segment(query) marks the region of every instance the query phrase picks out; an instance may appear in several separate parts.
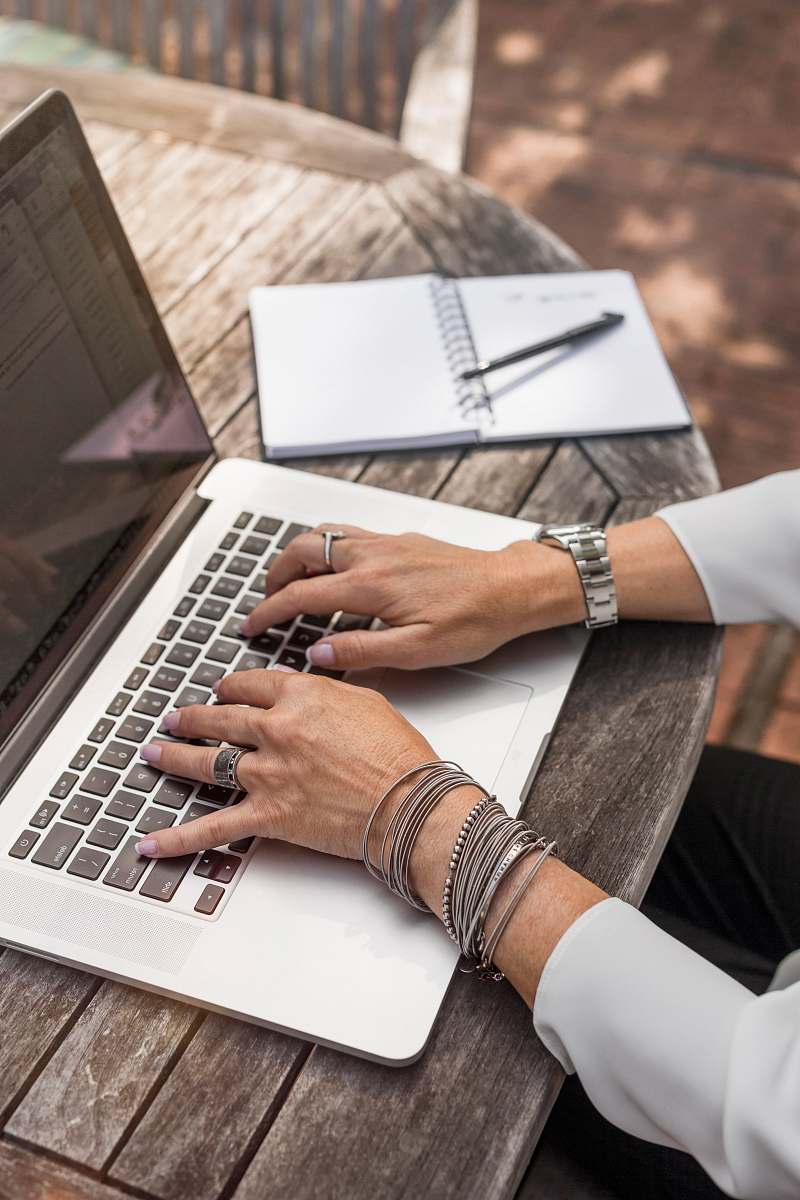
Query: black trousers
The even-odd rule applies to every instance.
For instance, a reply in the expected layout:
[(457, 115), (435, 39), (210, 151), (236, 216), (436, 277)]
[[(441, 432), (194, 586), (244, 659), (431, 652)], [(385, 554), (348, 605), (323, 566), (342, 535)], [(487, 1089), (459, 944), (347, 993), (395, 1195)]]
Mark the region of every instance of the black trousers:
[[(796, 879), (800, 855), (800, 766), (726, 748), (707, 747), (670, 841), (642, 906), (648, 917), (758, 994), (766, 989), (780, 959), (800, 945), (800, 888)], [(592, 1107), (576, 1078), (565, 1083), (544, 1135), (621, 1200), (712, 1200), (725, 1195), (689, 1155), (641, 1141), (613, 1127)]]

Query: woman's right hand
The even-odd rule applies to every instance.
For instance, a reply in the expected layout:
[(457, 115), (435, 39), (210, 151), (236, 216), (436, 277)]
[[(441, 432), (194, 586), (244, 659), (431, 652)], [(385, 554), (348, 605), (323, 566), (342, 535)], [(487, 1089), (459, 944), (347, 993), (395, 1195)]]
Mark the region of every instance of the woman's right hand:
[[(457, 546), (419, 534), (384, 535), (354, 527), (329, 524), (292, 540), (269, 571), (266, 599), (254, 609), (242, 630), (251, 637), (302, 613), (323, 614), (340, 610), (379, 618), (386, 628), (335, 633), (318, 641), (307, 654), (315, 665), (337, 670), (386, 666), (410, 669), (476, 661), (509, 640), (535, 630), (575, 622), (585, 616), (585, 605), (577, 575), (569, 554), (529, 541), (516, 542), (499, 551), (482, 551)], [(323, 530), (343, 530), (345, 537), (332, 543), (333, 573), (325, 573)]]

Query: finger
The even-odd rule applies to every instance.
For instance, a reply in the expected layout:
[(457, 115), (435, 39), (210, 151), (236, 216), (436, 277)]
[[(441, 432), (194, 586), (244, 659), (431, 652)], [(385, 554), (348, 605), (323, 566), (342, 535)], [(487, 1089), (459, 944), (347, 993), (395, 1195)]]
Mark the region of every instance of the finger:
[(218, 698), (223, 704), (238, 705), (247, 705), (263, 709), (270, 709), (278, 703), (289, 678), (312, 678), (293, 671), (282, 669), (256, 669), (232, 673), (219, 681), (217, 692)]
[(144, 761), (170, 774), (209, 783), (215, 783), (213, 767), (216, 756), (219, 752), (215, 747), (199, 747), (163, 741), (154, 741), (141, 747), (140, 756)]
[(351, 631), (325, 637), (308, 648), (307, 657), (314, 665), (330, 669), (362, 669), (381, 666), (394, 666), (412, 669), (422, 663), (419, 656), (421, 637), (425, 628), (421, 624), (378, 630)]
[(209, 738), (240, 746), (258, 746), (262, 740), (258, 711), (236, 705), (217, 704), (188, 706), (168, 713), (163, 720), (163, 726), (171, 733), (183, 738)]
[(253, 826), (254, 814), (252, 807), (246, 800), (241, 803), (175, 827), (168, 828), (149, 835), (137, 843), (136, 848), (139, 854), (146, 857), (159, 858), (193, 853), (220, 846), (255, 833)]
[(378, 536), (355, 526), (326, 523), (307, 533), (295, 537), (288, 545), (268, 571), (266, 593), (268, 597), (294, 580), (305, 578), (308, 573), (318, 574), (327, 573), (329, 569), (324, 560), (324, 532), (341, 532), (346, 536), (336, 541), (335, 568), (340, 572), (347, 570), (352, 562), (353, 543)]
[(250, 637), (261, 633), (271, 625), (279, 624), (302, 613), (319, 614), (333, 613), (341, 609), (349, 611), (369, 612), (362, 607), (354, 607), (359, 595), (347, 573), (343, 575), (329, 574), (294, 581), (256, 606), (240, 627), (244, 635)]

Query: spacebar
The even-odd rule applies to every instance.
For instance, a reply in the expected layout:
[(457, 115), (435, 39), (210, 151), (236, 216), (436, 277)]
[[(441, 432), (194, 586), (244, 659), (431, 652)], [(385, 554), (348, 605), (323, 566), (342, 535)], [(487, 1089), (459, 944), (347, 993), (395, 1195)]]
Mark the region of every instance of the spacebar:
[(140, 890), (140, 895), (166, 902), (170, 901), (174, 895), (180, 883), (195, 860), (195, 854), (174, 858), (157, 860), (145, 883)]

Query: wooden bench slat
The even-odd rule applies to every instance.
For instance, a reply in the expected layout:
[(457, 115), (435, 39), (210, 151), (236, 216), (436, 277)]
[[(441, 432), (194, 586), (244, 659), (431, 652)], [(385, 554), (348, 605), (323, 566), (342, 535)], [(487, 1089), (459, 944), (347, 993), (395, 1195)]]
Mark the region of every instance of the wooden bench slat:
[(657, 494), (675, 499), (688, 498), (717, 490), (719, 486), (718, 476), (701, 431), (695, 427), (685, 431), (675, 432), (666, 437), (660, 434), (637, 435), (634, 444), (629, 436), (582, 439), (583, 450), (602, 472), (620, 496)]
[(165, 1200), (214, 1200), (223, 1192), (256, 1131), (263, 1132), (280, 1097), (309, 1052), (309, 1047), (289, 1037), (211, 1014), (204, 1023), (111, 1168), (109, 1178)]
[(0, 1143), (0, 1195), (6, 1200), (128, 1200), (126, 1194), (64, 1164), (41, 1156), (30, 1150), (2, 1139)]
[(102, 1169), (118, 1142), (170, 1064), (170, 1060), (200, 1017), (195, 1008), (110, 982), (104, 983), (7, 1123), (7, 1133), (96, 1170)]
[[(527, 520), (556, 523), (604, 522), (613, 508), (617, 498), (602, 476), (585, 456), (575, 441), (564, 441), (559, 446), (539, 478), (533, 492), (521, 507), (517, 515)], [(569, 488), (564, 487), (564, 480), (569, 480)]]

